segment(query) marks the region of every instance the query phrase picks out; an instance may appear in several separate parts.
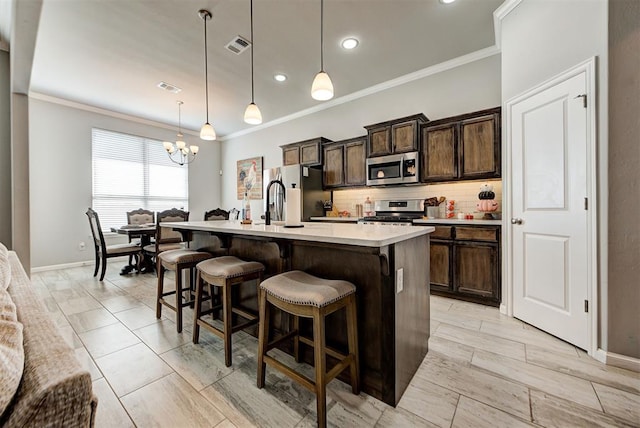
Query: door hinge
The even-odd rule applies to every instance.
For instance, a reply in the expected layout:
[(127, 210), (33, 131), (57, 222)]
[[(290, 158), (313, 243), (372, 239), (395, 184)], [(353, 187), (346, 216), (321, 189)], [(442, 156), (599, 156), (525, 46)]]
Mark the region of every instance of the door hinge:
[(586, 196), (584, 199), (584, 209), (587, 210), (588, 210), (588, 199)]
[(588, 300), (584, 300), (584, 312), (588, 313), (589, 311), (589, 304)]
[(578, 98), (582, 98), (583, 100), (583, 107), (586, 108), (587, 108), (587, 94), (581, 94), (574, 97), (574, 99)]

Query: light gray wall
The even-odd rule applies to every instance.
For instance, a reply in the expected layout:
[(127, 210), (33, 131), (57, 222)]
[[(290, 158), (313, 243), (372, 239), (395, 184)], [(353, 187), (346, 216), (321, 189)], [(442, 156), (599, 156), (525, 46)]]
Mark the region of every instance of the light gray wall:
[(0, 242), (11, 249), (12, 244), (11, 235), (11, 158), (10, 153), (11, 149), (10, 116), (10, 78), (9, 53), (5, 51), (0, 50), (0, 152), (4, 154), (0, 158)]
[(640, 140), (640, 2), (636, 0), (612, 0), (609, 4), (609, 157), (608, 179), (609, 183), (608, 242), (608, 340), (610, 352), (640, 358), (640, 312), (637, 307), (640, 302), (640, 288), (639, 284), (640, 270), (638, 263), (640, 259), (640, 227), (630, 224), (628, 214), (640, 212)]
[[(366, 131), (363, 126), (422, 112), (432, 120), (500, 105), (500, 55), (496, 55), (395, 87), (285, 123), (223, 142), (222, 153), (224, 171), (222, 183), (223, 206), (240, 208), (241, 201), (237, 200), (235, 185), (236, 161), (256, 156), (263, 156), (265, 168), (282, 165), (282, 153), (279, 146), (284, 144), (322, 136), (333, 140), (337, 140), (366, 135)], [(263, 209), (260, 201), (252, 201), (252, 212), (261, 213)], [(268, 111), (263, 111), (263, 115), (268, 121)]]
[[(93, 256), (89, 225), (85, 213), (92, 200), (91, 130), (94, 127), (162, 140), (174, 140), (177, 131), (31, 98), (30, 103), (30, 137), (29, 154), (30, 158), (31, 250), (32, 267), (42, 267), (91, 260)], [(198, 144), (201, 148), (197, 161), (189, 165), (190, 210), (194, 219), (201, 219), (205, 210), (219, 205), (220, 180), (218, 175), (220, 143), (202, 141), (196, 136), (186, 134), (187, 142)], [(86, 251), (79, 251), (78, 244), (81, 240), (87, 244)], [(123, 222), (127, 221), (123, 212)]]
[[(597, 159), (599, 171), (606, 171), (607, 163), (607, 88), (608, 82), (607, 59), (608, 55), (607, 40), (607, 0), (523, 0), (502, 22), (501, 50), (502, 54), (502, 91), (503, 103), (517, 95), (592, 57), (597, 57), (596, 64), (597, 92), (596, 97), (597, 133)], [(607, 181), (606, 174), (598, 174), (598, 185), (599, 246), (606, 248), (607, 236)], [(599, 260), (600, 272), (599, 285), (602, 290), (606, 289), (606, 252), (599, 251)], [(606, 348), (606, 319), (601, 320), (601, 337), (603, 341), (600, 345)], [(600, 294), (600, 309), (606, 308), (607, 294)]]

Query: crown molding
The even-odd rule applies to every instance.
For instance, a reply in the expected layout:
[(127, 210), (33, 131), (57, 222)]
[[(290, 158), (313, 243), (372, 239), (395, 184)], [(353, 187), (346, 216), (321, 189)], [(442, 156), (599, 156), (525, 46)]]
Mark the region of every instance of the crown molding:
[(495, 10), (493, 14), (494, 24), (495, 43), (498, 48), (501, 48), (501, 30), (502, 20), (520, 4), (524, 0), (506, 0), (502, 5)]
[(253, 133), (331, 108), (398, 86), (433, 75), (471, 63), (500, 53), (500, 51), (496, 46), (492, 46), (434, 65), (364, 89), (323, 103), (319, 105), (267, 122), (257, 126), (246, 129), (230, 134), (219, 139), (222, 142)]
[[(48, 95), (33, 91), (29, 91), (28, 96), (33, 99), (43, 101), (76, 109), (98, 114), (137, 123), (164, 129), (175, 131), (178, 127), (172, 125), (138, 117), (105, 109), (78, 102), (68, 100)], [(199, 131), (190, 130), (183, 127), (181, 131), (185, 134), (199, 137)]]

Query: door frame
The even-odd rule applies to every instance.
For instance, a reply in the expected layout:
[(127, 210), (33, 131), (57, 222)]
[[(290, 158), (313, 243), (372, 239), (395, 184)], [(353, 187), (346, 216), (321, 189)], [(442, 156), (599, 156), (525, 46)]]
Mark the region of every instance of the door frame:
[(512, 214), (511, 180), (512, 176), (511, 123), (513, 106), (518, 103), (577, 75), (584, 73), (586, 78), (587, 104), (587, 176), (586, 191), (588, 200), (587, 225), (587, 283), (589, 300), (588, 325), (590, 341), (588, 352), (590, 356), (595, 357), (598, 349), (598, 323), (600, 310), (598, 288), (598, 209), (599, 205), (597, 197), (597, 141), (596, 116), (597, 104), (596, 81), (596, 58), (595, 56), (537, 85), (506, 101), (503, 106), (504, 114), (502, 140), (502, 162), (503, 168), (502, 181), (503, 185), (502, 248), (503, 255), (502, 272), (503, 277), (502, 290), (503, 299), (500, 308), (501, 312), (513, 317), (514, 280), (513, 275), (513, 241), (510, 221)]

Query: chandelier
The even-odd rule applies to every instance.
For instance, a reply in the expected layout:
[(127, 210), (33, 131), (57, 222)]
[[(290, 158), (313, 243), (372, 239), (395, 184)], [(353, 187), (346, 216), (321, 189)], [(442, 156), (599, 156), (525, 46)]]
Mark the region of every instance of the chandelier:
[(195, 145), (191, 145), (188, 147), (183, 139), (183, 135), (181, 131), (181, 109), (182, 101), (177, 101), (179, 117), (179, 124), (177, 136), (175, 144), (167, 141), (163, 142), (164, 149), (166, 150), (171, 161), (180, 165), (189, 164), (194, 160), (199, 150), (199, 147)]

